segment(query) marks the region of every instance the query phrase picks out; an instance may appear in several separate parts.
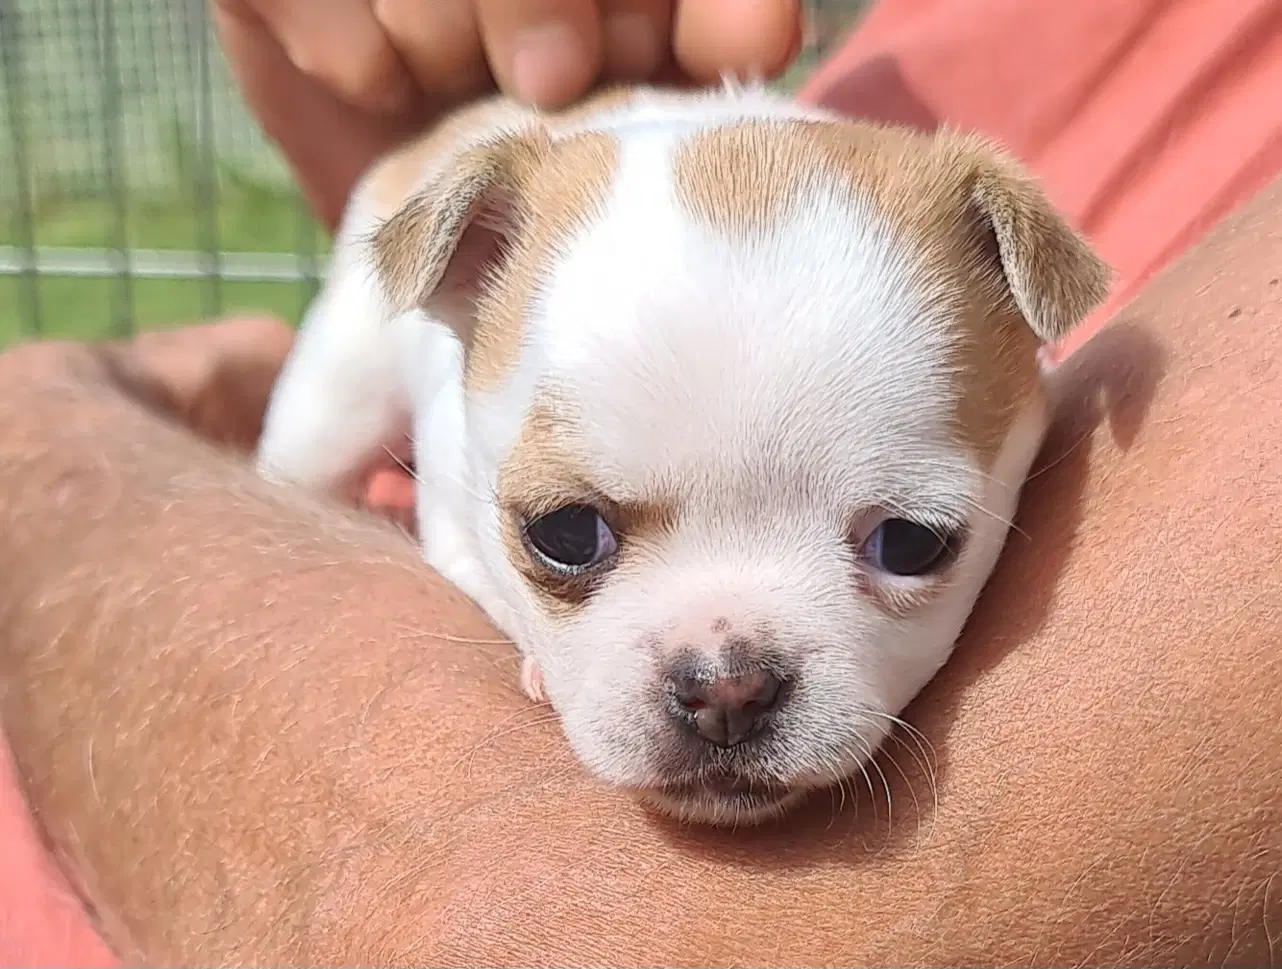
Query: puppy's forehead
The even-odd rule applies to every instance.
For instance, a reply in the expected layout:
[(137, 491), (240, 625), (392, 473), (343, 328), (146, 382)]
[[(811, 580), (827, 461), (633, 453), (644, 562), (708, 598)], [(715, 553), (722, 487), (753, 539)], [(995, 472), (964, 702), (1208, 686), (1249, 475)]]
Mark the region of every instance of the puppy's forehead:
[[(810, 119), (754, 121), (702, 131), (679, 146), (673, 168), (677, 199), (697, 220), (726, 239), (750, 246), (798, 221), (817, 230), (813, 239), (798, 242), (815, 260), (840, 257), (860, 243), (885, 249), (872, 262), (896, 284), (914, 290), (918, 308), (898, 307), (914, 319), (883, 328), (883, 334), (911, 352), (914, 343), (925, 354), (943, 349), (951, 372), (952, 422), (955, 435), (975, 452), (980, 465), (990, 465), (1024, 406), (1040, 392), (1036, 369), (1037, 340), (1016, 312), (1000, 279), (995, 243), (969, 199), (976, 149), (975, 139), (948, 133), (929, 135), (908, 129)], [(870, 326), (875, 320), (852, 299), (848, 327)], [(852, 231), (843, 244), (840, 217), (845, 214)], [(884, 292), (879, 296), (894, 305), (894, 297)]]
[(966, 218), (965, 144), (906, 132), (801, 118), (771, 118), (626, 132), (618, 138), (617, 168), (599, 215), (560, 256), (542, 291), (530, 371), (576, 402), (586, 452), (622, 483), (661, 477), (688, 479), (690, 466), (737, 462), (759, 474), (761, 455), (771, 455), (779, 468), (814, 467), (817, 455), (827, 455), (850, 476), (909, 473), (887, 458), (967, 447), (981, 466), (988, 465), (1036, 386), (1035, 342), (985, 271), (975, 271), (985, 254)]

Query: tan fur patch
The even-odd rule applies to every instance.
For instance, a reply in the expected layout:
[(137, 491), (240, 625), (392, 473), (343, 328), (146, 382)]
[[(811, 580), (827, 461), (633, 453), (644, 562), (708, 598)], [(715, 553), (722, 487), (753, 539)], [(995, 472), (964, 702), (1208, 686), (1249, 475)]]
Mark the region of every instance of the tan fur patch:
[(384, 219), (390, 216), (421, 187), (425, 176), (432, 168), (434, 161), (448, 157), (451, 151), (478, 133), (529, 123), (532, 127), (545, 126), (551, 130), (564, 123), (584, 122), (602, 113), (629, 103), (638, 95), (632, 86), (615, 86), (601, 89), (592, 95), (557, 112), (539, 113), (507, 97), (498, 95), (478, 100), (445, 115), (422, 134), (411, 139), (386, 155), (373, 166), (365, 183), (365, 197), (377, 218)]
[[(636, 500), (630, 496), (609, 494), (590, 467), (577, 458), (578, 418), (566, 403), (550, 400), (532, 406), (525, 419), (519, 437), (500, 469), (497, 490), (505, 555), (538, 598), (546, 614), (563, 616), (579, 609), (610, 571), (675, 528), (679, 510), (675, 503), (661, 499)], [(532, 556), (523, 539), (523, 524), (560, 508), (581, 504), (597, 508), (616, 537), (620, 549), (614, 562), (600, 571), (579, 576), (564, 576), (551, 571)]]
[[(471, 346), (475, 335), (470, 297), (497, 248), (498, 237), (486, 221), (496, 218), (506, 222), (517, 218), (518, 202), (551, 146), (545, 132), (533, 131), (457, 151), (444, 168), (429, 177), (427, 184), (378, 227), (373, 237), (373, 260), (393, 305), (405, 309), (431, 298), (441, 307), (455, 303), (448, 317), (466, 346)], [(455, 285), (445, 285), (452, 274)]]
[(875, 133), (881, 140), (871, 149), (840, 129), (833, 129), (825, 141), (827, 163), (848, 176), (855, 190), (870, 192), (880, 213), (916, 245), (923, 267), (923, 280), (931, 280), (933, 302), (953, 307), (955, 418), (957, 432), (976, 456), (982, 469), (990, 470), (1013, 425), (1033, 397), (1041, 393), (1036, 356), (1039, 342), (1010, 297), (989, 231), (968, 197), (968, 174), (975, 164), (970, 145), (946, 135), (930, 137), (898, 129)]
[(586, 223), (604, 203), (618, 164), (619, 144), (607, 134), (587, 133), (554, 142), (538, 170), (524, 187), (523, 207), (533, 214), (477, 308), (475, 341), (467, 360), (465, 382), (469, 389), (492, 389), (510, 373), (518, 356), (530, 305), (558, 246)]
[(436, 160), (446, 158), (469, 138), (480, 132), (523, 121), (535, 121), (535, 113), (504, 97), (495, 96), (477, 101), (446, 115), (421, 135), (410, 140), (386, 155), (372, 168), (364, 184), (364, 197), (378, 220), (388, 218), (422, 187), (425, 178)]
[[(767, 231), (819, 184), (844, 186), (871, 205), (916, 248), (923, 263), (922, 281), (931, 287), (933, 297), (956, 308), (956, 428), (985, 469), (990, 468), (1015, 419), (1040, 388), (1036, 358), (1039, 342), (1030, 325), (1055, 327), (1080, 317), (1105, 295), (1107, 271), (1018, 171), (974, 138), (948, 134), (936, 135), (866, 124), (770, 120), (723, 126), (693, 135), (677, 152), (674, 173), (678, 197), (696, 218), (727, 236), (744, 237)], [(1035, 321), (1024, 319), (1012, 287), (1037, 310)]]
[(695, 217), (716, 230), (732, 237), (744, 237), (764, 231), (783, 218), (796, 199), (804, 174), (814, 166), (805, 154), (804, 125), (750, 122), (716, 127), (696, 134), (680, 145), (674, 156), (673, 180), (678, 199)]
[[(531, 300), (560, 243), (586, 223), (603, 203), (618, 163), (618, 144), (611, 135), (591, 131), (555, 139), (546, 120), (501, 98), (451, 115), (436, 130), (389, 157), (373, 172), (366, 192), (377, 207), (392, 213), (378, 222), (373, 241), (374, 262), (394, 306), (409, 307), (430, 297), (439, 303), (466, 346), (465, 383), (470, 388), (489, 389), (501, 382), (517, 361)], [(619, 104), (624, 93), (610, 91), (598, 104)], [(451, 267), (461, 267), (446, 286)]]

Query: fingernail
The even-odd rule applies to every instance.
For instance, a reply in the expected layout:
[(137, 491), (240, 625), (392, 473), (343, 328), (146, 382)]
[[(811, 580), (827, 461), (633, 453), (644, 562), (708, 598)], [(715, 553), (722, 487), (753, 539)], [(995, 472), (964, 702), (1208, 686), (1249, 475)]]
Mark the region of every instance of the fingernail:
[(589, 64), (581, 39), (568, 24), (550, 23), (527, 29), (518, 39), (512, 65), (513, 80), (517, 97), (528, 102), (544, 105), (557, 104), (581, 94), (591, 81)]
[(604, 25), (605, 66), (612, 76), (623, 78), (644, 78), (652, 74), (658, 67), (662, 53), (660, 40), (656, 26), (650, 18), (640, 13), (619, 13), (608, 18)]

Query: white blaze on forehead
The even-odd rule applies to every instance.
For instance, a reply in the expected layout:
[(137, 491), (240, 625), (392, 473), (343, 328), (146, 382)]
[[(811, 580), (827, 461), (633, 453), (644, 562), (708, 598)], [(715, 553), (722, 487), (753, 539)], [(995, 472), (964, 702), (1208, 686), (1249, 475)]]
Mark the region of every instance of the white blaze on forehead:
[(711, 127), (752, 120), (837, 120), (837, 115), (820, 107), (801, 104), (762, 86), (728, 87), (690, 92), (670, 89), (634, 88), (628, 100), (563, 126), (564, 131), (587, 130), (607, 130), (622, 136), (648, 128), (657, 128), (677, 133), (681, 128), (706, 130)]
[[(746, 478), (771, 478), (768, 460), (783, 474), (822, 471), (825, 488), (901, 487), (893, 478), (905, 464), (887, 458), (941, 446), (953, 407), (947, 315), (955, 309), (930, 303), (912, 249), (868, 199), (818, 166), (802, 191), (792, 192), (768, 230), (733, 237), (692, 216), (673, 177), (675, 157), (700, 129), (671, 131), (654, 128), (623, 138), (617, 173), (601, 219), (583, 233), (556, 267), (542, 296), (539, 351), (553, 380), (567, 384), (582, 415), (583, 443), (599, 473), (623, 490), (688, 489), (711, 471), (744, 470)], [(945, 471), (940, 487), (956, 490)]]

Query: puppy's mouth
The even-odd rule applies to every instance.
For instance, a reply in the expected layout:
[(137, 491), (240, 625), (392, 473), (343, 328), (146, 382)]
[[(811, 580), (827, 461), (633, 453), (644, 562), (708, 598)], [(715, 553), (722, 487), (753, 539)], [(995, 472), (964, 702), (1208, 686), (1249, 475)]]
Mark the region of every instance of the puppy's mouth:
[(804, 796), (805, 790), (741, 775), (718, 775), (676, 780), (640, 789), (636, 792), (642, 803), (679, 820), (720, 826), (729, 825), (757, 824), (781, 814)]

